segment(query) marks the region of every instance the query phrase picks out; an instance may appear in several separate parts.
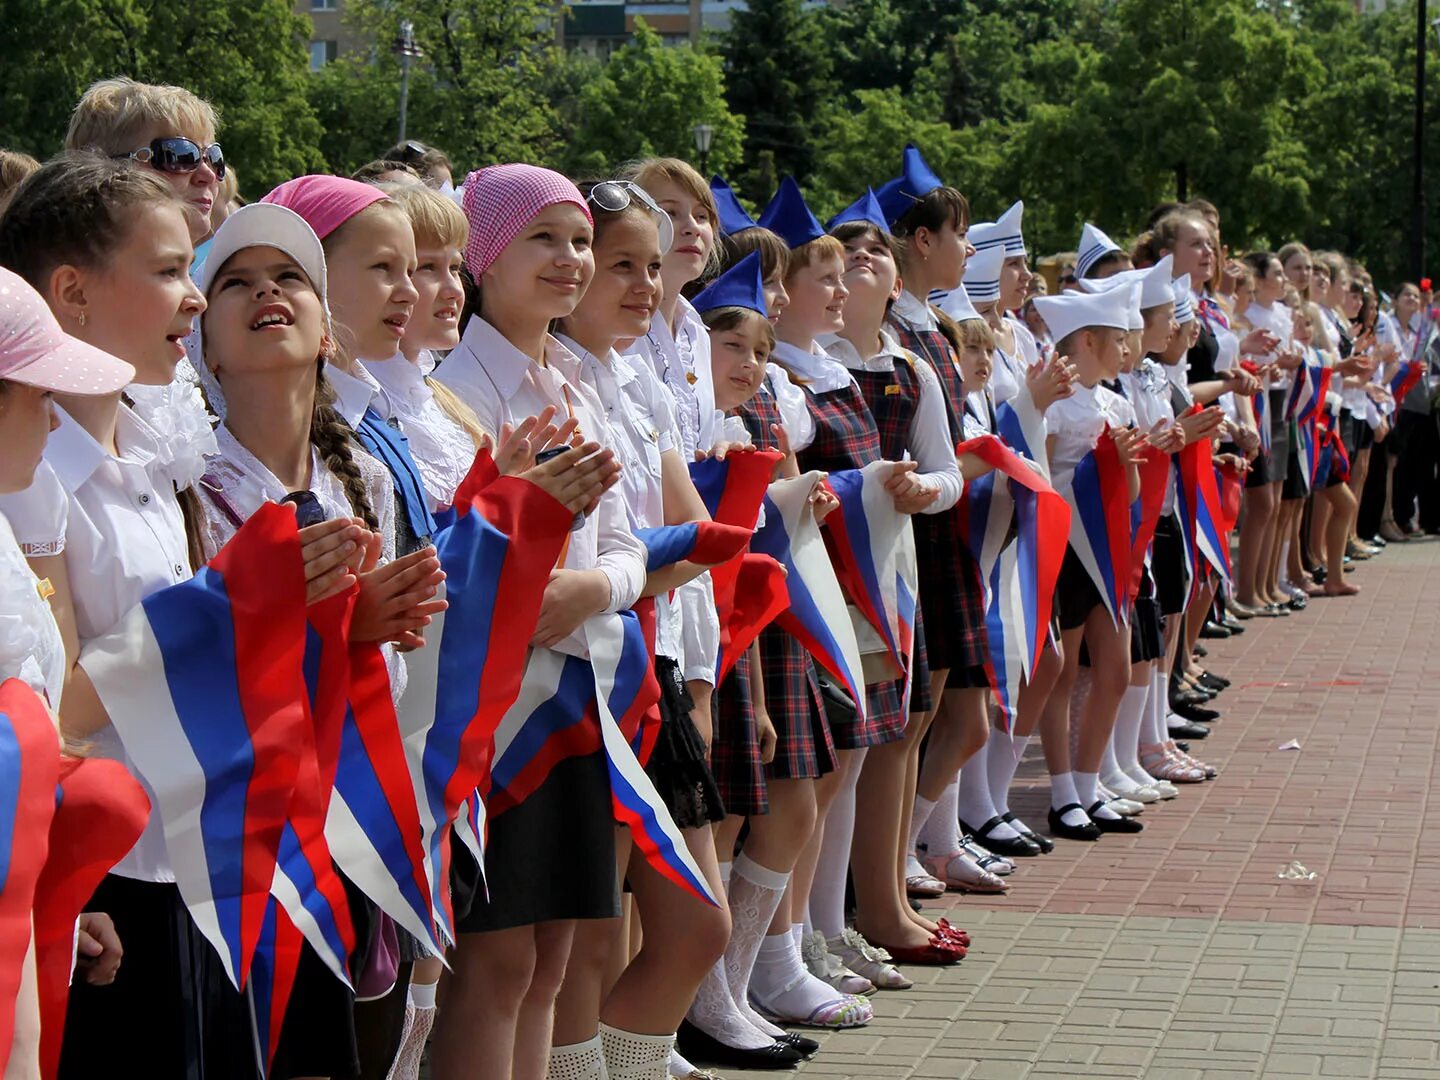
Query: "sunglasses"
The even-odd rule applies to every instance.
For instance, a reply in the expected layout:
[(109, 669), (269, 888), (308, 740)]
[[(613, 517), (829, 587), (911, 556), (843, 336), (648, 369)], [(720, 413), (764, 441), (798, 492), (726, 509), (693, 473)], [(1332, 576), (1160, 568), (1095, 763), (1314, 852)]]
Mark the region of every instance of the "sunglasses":
[(662, 254), (668, 251), (673, 242), (674, 230), (670, 218), (644, 189), (632, 181), (624, 180), (611, 180), (597, 183), (591, 187), (587, 200), (600, 209), (612, 213), (623, 211), (637, 202), (656, 217)]
[(221, 146), (217, 143), (202, 147), (193, 141), (182, 137), (157, 138), (147, 146), (117, 157), (148, 165), (159, 171), (180, 173), (194, 171), (204, 162), (215, 172), (217, 179), (223, 179), (226, 171), (226, 164)]

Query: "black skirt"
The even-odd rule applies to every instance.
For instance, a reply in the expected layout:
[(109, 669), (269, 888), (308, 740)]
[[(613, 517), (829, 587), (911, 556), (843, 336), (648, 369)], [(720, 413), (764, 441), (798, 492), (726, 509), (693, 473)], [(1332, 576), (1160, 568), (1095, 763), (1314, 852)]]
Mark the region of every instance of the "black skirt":
[[(114, 1075), (164, 1077), (179, 1080), (258, 1080), (260, 1074), (250, 1000), (231, 985), (211, 944), (195, 926), (174, 884), (136, 880), (113, 874), (106, 876), (85, 909), (109, 914), (126, 953), (114, 983), (99, 988), (78, 977), (71, 987), (59, 1074), (65, 1080)], [(352, 993), (336, 978), (307, 944), (303, 949), (270, 1077), (276, 1080), (307, 1076), (347, 1077), (358, 1074)], [(356, 925), (357, 935), (369, 929)]]
[(1130, 651), (1132, 663), (1141, 663), (1160, 659), (1163, 654), (1163, 633), (1159, 606), (1156, 598), (1152, 595), (1137, 596), (1131, 615)]
[(1153, 541), (1151, 570), (1155, 584), (1155, 595), (1162, 617), (1183, 613), (1187, 604), (1190, 583), (1178, 518), (1174, 513), (1159, 520)]
[[(615, 864), (614, 821), (607, 760), (603, 751), (560, 761), (537, 790), (518, 805), (490, 819), (485, 856), (485, 881), (489, 891), (476, 896), (463, 920), (457, 915), (457, 932), (474, 934), (513, 928), (554, 920), (613, 918), (619, 916), (619, 884)], [(454, 843), (451, 861), (474, 861), (464, 843)]]
[(694, 706), (677, 662), (670, 657), (656, 656), (655, 671), (661, 690), (660, 704), (661, 724), (656, 743), (645, 769), (678, 827), (684, 829), (697, 828), (719, 822), (725, 815), (724, 804), (707, 760), (706, 746), (691, 717)]
[(1055, 605), (1061, 630), (1069, 630), (1081, 626), (1096, 606), (1103, 606), (1104, 602), (1096, 586), (1072, 548), (1068, 545), (1058, 580)]
[(978, 665), (951, 668), (947, 676), (945, 690), (982, 689), (990, 689), (990, 684), (985, 667)]

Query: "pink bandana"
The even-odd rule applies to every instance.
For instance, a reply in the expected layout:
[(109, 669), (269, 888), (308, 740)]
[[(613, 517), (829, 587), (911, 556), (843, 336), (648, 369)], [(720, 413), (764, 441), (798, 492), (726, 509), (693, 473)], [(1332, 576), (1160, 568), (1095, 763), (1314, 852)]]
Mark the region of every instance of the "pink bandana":
[(465, 262), (473, 277), (478, 280), (526, 225), (542, 210), (558, 203), (570, 202), (578, 205), (593, 225), (593, 218), (583, 196), (573, 183), (557, 172), (526, 164), (515, 163), (488, 167), (471, 173), (466, 180), (463, 191), (463, 208), (469, 223), (469, 237), (465, 252)]
[(292, 210), (307, 222), (322, 241), (333, 231), (356, 214), (376, 202), (388, 199), (387, 195), (375, 186), (341, 177), (325, 175), (308, 175), (285, 182), (263, 197), (261, 202), (277, 204)]

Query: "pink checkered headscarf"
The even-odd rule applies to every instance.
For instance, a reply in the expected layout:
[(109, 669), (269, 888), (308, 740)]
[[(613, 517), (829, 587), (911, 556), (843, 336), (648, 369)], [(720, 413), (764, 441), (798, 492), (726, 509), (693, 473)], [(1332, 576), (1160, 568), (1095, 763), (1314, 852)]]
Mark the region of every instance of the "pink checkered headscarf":
[(558, 203), (569, 202), (579, 206), (593, 226), (593, 218), (582, 194), (571, 181), (554, 171), (522, 163), (513, 163), (487, 167), (469, 174), (463, 187), (463, 208), (469, 224), (469, 236), (464, 255), (467, 267), (477, 280), (495, 261), (508, 245), (541, 210)]
[(337, 228), (352, 217), (376, 202), (388, 199), (388, 195), (374, 186), (342, 177), (323, 175), (307, 175), (285, 182), (263, 197), (261, 202), (281, 205), (295, 212), (307, 222), (322, 241)]

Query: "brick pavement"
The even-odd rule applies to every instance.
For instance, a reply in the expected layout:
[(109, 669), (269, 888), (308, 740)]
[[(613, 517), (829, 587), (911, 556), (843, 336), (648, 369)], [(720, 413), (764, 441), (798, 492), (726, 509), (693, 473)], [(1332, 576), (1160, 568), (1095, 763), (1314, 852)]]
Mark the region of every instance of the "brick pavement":
[[(865, 1029), (825, 1036), (822, 1052), (800, 1070), (806, 1077), (989, 1080), (1030, 1077), (1244, 1080), (1255, 1077), (1440, 1078), (1440, 852), (1421, 838), (1440, 827), (1440, 801), (1430, 798), (1440, 725), (1440, 683), (1424, 682), (1440, 617), (1440, 542), (1398, 544), (1350, 576), (1364, 591), (1350, 600), (1315, 600), (1306, 612), (1283, 619), (1250, 621), (1245, 636), (1211, 644), (1210, 666), (1236, 683), (1221, 699), (1225, 716), (1196, 751), (1222, 769), (1219, 779), (1145, 812), (1145, 833), (1086, 844), (1063, 843), (1051, 856), (1023, 861), (1007, 897), (947, 898), (945, 911), (976, 939), (967, 961), (949, 970), (913, 969), (914, 990), (876, 994), (877, 1019)], [(1021, 768), (1016, 811), (1039, 827), (1049, 795), (1036, 745)], [(1293, 859), (1321, 875), (1315, 883), (1281, 882), (1275, 875)], [(1276, 749), (1292, 737), (1303, 745), (1299, 752)]]

